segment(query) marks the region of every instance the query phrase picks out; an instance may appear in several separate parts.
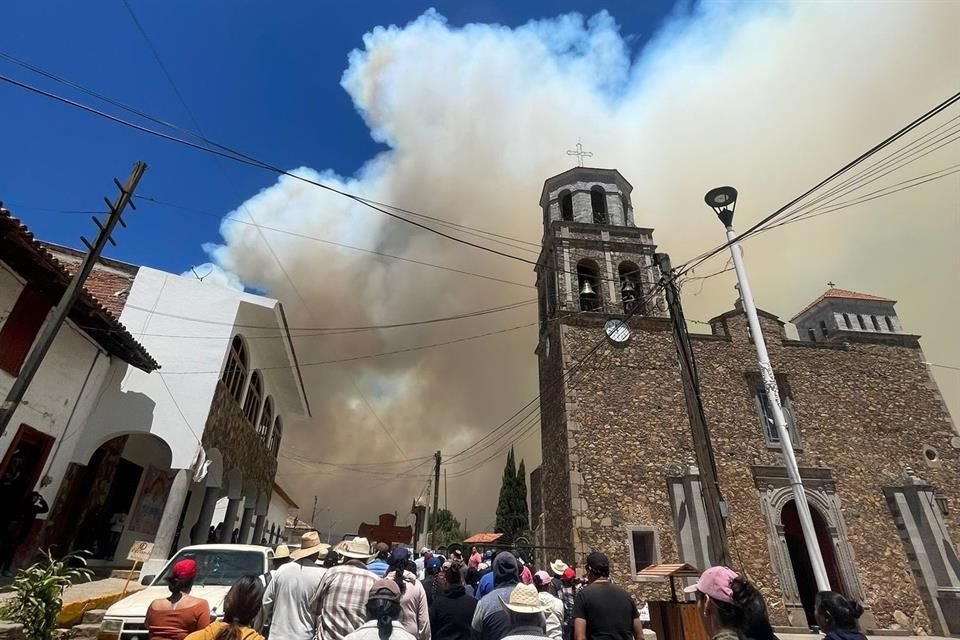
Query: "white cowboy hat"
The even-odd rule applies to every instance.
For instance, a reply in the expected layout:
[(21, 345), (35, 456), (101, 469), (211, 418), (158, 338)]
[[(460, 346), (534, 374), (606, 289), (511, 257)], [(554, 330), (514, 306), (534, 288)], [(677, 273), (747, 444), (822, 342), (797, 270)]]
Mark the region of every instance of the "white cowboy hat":
[(373, 556), (370, 552), (370, 545), (367, 538), (360, 537), (356, 537), (351, 540), (347, 540), (343, 541), (337, 545), (336, 549), (339, 554), (352, 559), (368, 559)]
[(289, 558), (291, 554), (289, 549), (286, 544), (281, 544), (276, 547), (274, 554), (274, 559), (280, 559)]
[(560, 559), (555, 559), (550, 565), (551, 571), (557, 576), (561, 576), (568, 567), (568, 565)]
[(321, 543), (319, 535), (316, 531), (308, 531), (301, 536), (301, 548), (291, 553), (290, 558), (295, 561), (311, 556), (316, 555), (329, 549), (329, 545)]
[(520, 583), (511, 592), (508, 600), (504, 601), (502, 597), (500, 598), (501, 604), (505, 609), (517, 613), (542, 613), (548, 609), (550, 605), (544, 605), (540, 602), (538, 593), (536, 587)]

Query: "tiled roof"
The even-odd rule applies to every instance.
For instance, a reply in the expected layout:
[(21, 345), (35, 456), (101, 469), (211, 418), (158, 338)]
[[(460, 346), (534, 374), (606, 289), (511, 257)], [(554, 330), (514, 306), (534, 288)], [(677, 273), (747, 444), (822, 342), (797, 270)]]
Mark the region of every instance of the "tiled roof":
[[(0, 254), (3, 260), (32, 284), (55, 300), (61, 296), (69, 284), (71, 277), (68, 267), (54, 256), (43, 244), (35, 239), (31, 231), (8, 211), (0, 206)], [(136, 341), (118, 320), (114, 312), (99, 297), (85, 287), (70, 311), (69, 317), (81, 327), (108, 352), (136, 367), (147, 372), (159, 369), (159, 365), (140, 343)], [(88, 281), (91, 287), (98, 291), (108, 283), (108, 279), (99, 277)], [(111, 307), (122, 310), (123, 303), (110, 299)]]
[(830, 298), (883, 302), (895, 304), (896, 300), (849, 290), (834, 288), (830, 288), (801, 311), (794, 316), (791, 320), (792, 321), (801, 316), (825, 299)]
[[(84, 288), (90, 293), (116, 318), (120, 317), (137, 273), (138, 267), (108, 259), (101, 258), (89, 275)], [(42, 241), (38, 243), (54, 255), (72, 277), (75, 273), (85, 254), (74, 249)]]
[(502, 533), (477, 533), (464, 540), (464, 544), (487, 544), (495, 542), (500, 539), (503, 535)]

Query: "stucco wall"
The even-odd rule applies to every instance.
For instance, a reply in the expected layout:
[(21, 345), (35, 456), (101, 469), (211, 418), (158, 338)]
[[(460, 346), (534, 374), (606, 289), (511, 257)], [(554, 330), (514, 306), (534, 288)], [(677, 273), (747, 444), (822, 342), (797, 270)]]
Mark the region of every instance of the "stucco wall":
[[(5, 453), (22, 423), (58, 439), (48, 457), (46, 466), (52, 482), (39, 490), (48, 503), (52, 504), (69, 463), (72, 450), (107, 378), (113, 359), (69, 321), (60, 330), (4, 435), (0, 440), (0, 456)], [(0, 328), (6, 320), (23, 287), (23, 281), (11, 272), (7, 266), (0, 262)], [(0, 394), (5, 398), (15, 378), (4, 371), (0, 371)]]

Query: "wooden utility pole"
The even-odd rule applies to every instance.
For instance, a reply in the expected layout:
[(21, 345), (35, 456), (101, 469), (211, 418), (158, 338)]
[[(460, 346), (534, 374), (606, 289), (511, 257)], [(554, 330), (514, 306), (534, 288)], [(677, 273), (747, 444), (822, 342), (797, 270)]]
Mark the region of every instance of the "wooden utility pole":
[(18, 375), (0, 408), (0, 438), (4, 434), (38, 369), (75, 302), (82, 292), (84, 284), (107, 242), (116, 245), (111, 235), (116, 225), (126, 226), (121, 217), (126, 206), (136, 209), (132, 201), (133, 194), (147, 166), (144, 162), (136, 162), (124, 185), (113, 179), (120, 192), (114, 202), (104, 199), (110, 211), (105, 225), (96, 216), (92, 218), (100, 231), (93, 245), (82, 236), (81, 239), (88, 249), (87, 253), (57, 305), (53, 310), (41, 330)]
[(431, 535), (430, 544), (431, 548), (436, 549), (436, 543), (438, 520), (437, 514), (439, 503), (439, 490), (441, 459), (441, 451), (438, 450), (435, 454), (434, 483), (433, 508), (432, 514), (433, 518), (431, 529)]
[(709, 553), (708, 564), (730, 566), (730, 560), (724, 519), (725, 505), (721, 494), (709, 428), (703, 407), (696, 364), (673, 271), (668, 254), (657, 253), (654, 257), (661, 271), (661, 283), (664, 288), (673, 328), (674, 339), (680, 364), (684, 395), (686, 400), (693, 442), (699, 473), (701, 492), (705, 508), (709, 539)]

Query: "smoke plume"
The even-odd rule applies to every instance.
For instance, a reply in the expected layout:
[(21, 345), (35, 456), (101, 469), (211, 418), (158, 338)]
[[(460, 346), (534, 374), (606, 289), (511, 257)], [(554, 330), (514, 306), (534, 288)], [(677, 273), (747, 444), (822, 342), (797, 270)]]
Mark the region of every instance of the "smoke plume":
[[(452, 26), (433, 10), (404, 26), (374, 27), (350, 56), (341, 82), (375, 139), (388, 147), (351, 176), (302, 167), (297, 173), (356, 194), (537, 244), (543, 232), (538, 200), (544, 179), (572, 166), (565, 152), (582, 139), (593, 166), (618, 168), (633, 185), (637, 225), (655, 227), (655, 239), (677, 264), (722, 242), (722, 228), (701, 200), (709, 187), (733, 183), (740, 191), (736, 226), (742, 230), (954, 92), (960, 75), (960, 4), (945, 2), (882, 3), (704, 4), (675, 14), (638, 53), (611, 14), (558, 16), (513, 28), (488, 24)], [(429, 460), (365, 467), (359, 473), (305, 462), (369, 463), (456, 452), (486, 433), (538, 394), (535, 325), (437, 348), (303, 369), (315, 418), (287, 430), (279, 481), (307, 506), (315, 493), (332, 511), (317, 523), (344, 532), (382, 512), (399, 511), (401, 523), (432, 469)], [(284, 176), (227, 217), (301, 234), (296, 236), (225, 219), (222, 245), (210, 248), (214, 262), (242, 280), (283, 300), (295, 327), (366, 326), (451, 315), (535, 299), (533, 267), (456, 244), (303, 182)], [(906, 331), (921, 334), (928, 361), (960, 364), (960, 343), (951, 337), (960, 309), (956, 240), (960, 235), (959, 175), (763, 234), (745, 243), (745, 255), (759, 306), (788, 319), (834, 281), (841, 287), (894, 297)], [(500, 313), (415, 327), (297, 338), (299, 360), (310, 363), (404, 349), (536, 322), (535, 303)], [(496, 448), (449, 465), (449, 508), (475, 532), (492, 526), (504, 454), (461, 476)], [(687, 317), (702, 320), (731, 308), (735, 295), (731, 273), (685, 287)], [(859, 193), (960, 163), (960, 149), (948, 145)], [(516, 286), (320, 243), (305, 235), (529, 285)], [(942, 368), (937, 379), (956, 416), (960, 410), (960, 375)], [(533, 430), (516, 445), (530, 470), (539, 464), (539, 431)], [(725, 255), (704, 265), (696, 276), (722, 269)], [(384, 481), (375, 471), (407, 472), (412, 475)], [(508, 252), (535, 260), (535, 253), (507, 247)]]

